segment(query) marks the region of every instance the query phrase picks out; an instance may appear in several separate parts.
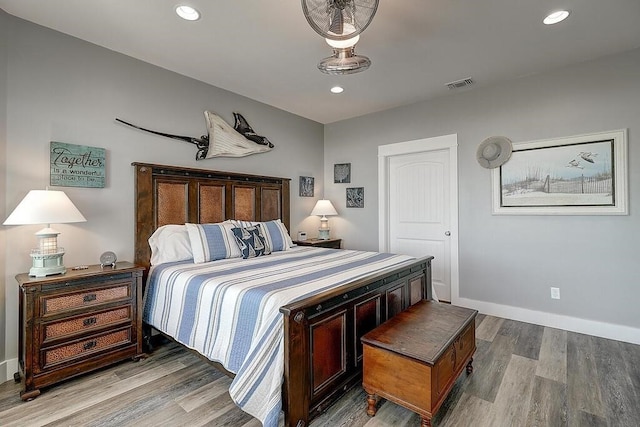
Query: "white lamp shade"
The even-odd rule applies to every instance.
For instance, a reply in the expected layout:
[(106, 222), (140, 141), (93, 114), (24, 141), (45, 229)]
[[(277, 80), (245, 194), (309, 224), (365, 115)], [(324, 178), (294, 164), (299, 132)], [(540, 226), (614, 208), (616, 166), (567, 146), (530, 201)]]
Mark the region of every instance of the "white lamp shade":
[(5, 225), (19, 225), (86, 222), (85, 218), (63, 191), (37, 190), (31, 190), (3, 223)]
[(328, 200), (324, 199), (322, 200), (318, 200), (310, 215), (324, 216), (331, 215), (338, 215), (338, 214), (331, 202)]

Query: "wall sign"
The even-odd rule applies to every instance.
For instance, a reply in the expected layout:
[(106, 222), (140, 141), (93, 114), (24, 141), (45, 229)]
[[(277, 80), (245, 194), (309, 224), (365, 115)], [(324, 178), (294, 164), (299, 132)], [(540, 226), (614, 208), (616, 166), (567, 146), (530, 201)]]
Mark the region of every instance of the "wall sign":
[(106, 179), (105, 168), (106, 163), (105, 156), (105, 149), (101, 148), (70, 144), (51, 141), (50, 146), (50, 185), (55, 186), (104, 188)]

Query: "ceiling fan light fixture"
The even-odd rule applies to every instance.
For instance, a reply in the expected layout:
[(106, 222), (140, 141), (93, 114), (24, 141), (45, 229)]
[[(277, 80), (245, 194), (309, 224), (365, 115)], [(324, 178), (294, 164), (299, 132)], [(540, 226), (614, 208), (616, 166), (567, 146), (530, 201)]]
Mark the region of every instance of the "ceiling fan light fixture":
[(355, 37), (349, 39), (343, 40), (336, 40), (328, 38), (325, 38), (326, 43), (330, 46), (335, 49), (349, 48), (355, 46), (358, 42), (360, 38), (360, 35), (356, 35)]
[(363, 32), (371, 22), (377, 10), (379, 0), (301, 0), (303, 13), (312, 29), (324, 38), (333, 49), (333, 56), (323, 59), (318, 65), (318, 69), (324, 73), (334, 75), (340, 75), (357, 73), (368, 69), (371, 63), (368, 57), (355, 55), (354, 46), (359, 42), (359, 34)]
[[(330, 37), (325, 38), (327, 44), (333, 48), (337, 49), (344, 48), (348, 48), (356, 45), (360, 39), (360, 35), (356, 33), (356, 29), (354, 25), (349, 23), (343, 23), (343, 30), (341, 34), (337, 34), (332, 32), (327, 33)], [(355, 32), (355, 36), (344, 39)]]

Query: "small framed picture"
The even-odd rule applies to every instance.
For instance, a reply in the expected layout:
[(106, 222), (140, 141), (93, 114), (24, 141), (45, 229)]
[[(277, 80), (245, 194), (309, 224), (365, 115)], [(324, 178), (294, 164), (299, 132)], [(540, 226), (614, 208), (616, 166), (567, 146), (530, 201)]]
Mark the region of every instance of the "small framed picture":
[(346, 188), (346, 208), (364, 208), (364, 187), (357, 187), (353, 188)]
[(342, 163), (340, 164), (334, 164), (334, 183), (351, 183), (351, 163)]
[(299, 179), (299, 197), (314, 197), (314, 177), (300, 176)]

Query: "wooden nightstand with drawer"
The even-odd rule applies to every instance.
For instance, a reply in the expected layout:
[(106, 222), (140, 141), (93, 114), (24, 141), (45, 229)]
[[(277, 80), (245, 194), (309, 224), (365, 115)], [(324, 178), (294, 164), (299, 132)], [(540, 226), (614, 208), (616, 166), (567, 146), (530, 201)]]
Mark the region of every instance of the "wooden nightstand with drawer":
[(341, 239), (336, 239), (334, 238), (322, 240), (323, 239), (310, 238), (312, 239), (294, 241), (294, 243), (300, 246), (309, 246), (326, 248), (339, 249), (341, 248)]
[(115, 267), (103, 267), (95, 264), (83, 270), (68, 270), (65, 274), (40, 278), (30, 277), (27, 273), (17, 275), (20, 295), (19, 307), (20, 325), (19, 337), (20, 367), (22, 372), (23, 390), (20, 395), (23, 400), (29, 400), (38, 396), (41, 388), (128, 358), (136, 360), (144, 356), (142, 349), (142, 277), (144, 268), (125, 262), (118, 262)]

